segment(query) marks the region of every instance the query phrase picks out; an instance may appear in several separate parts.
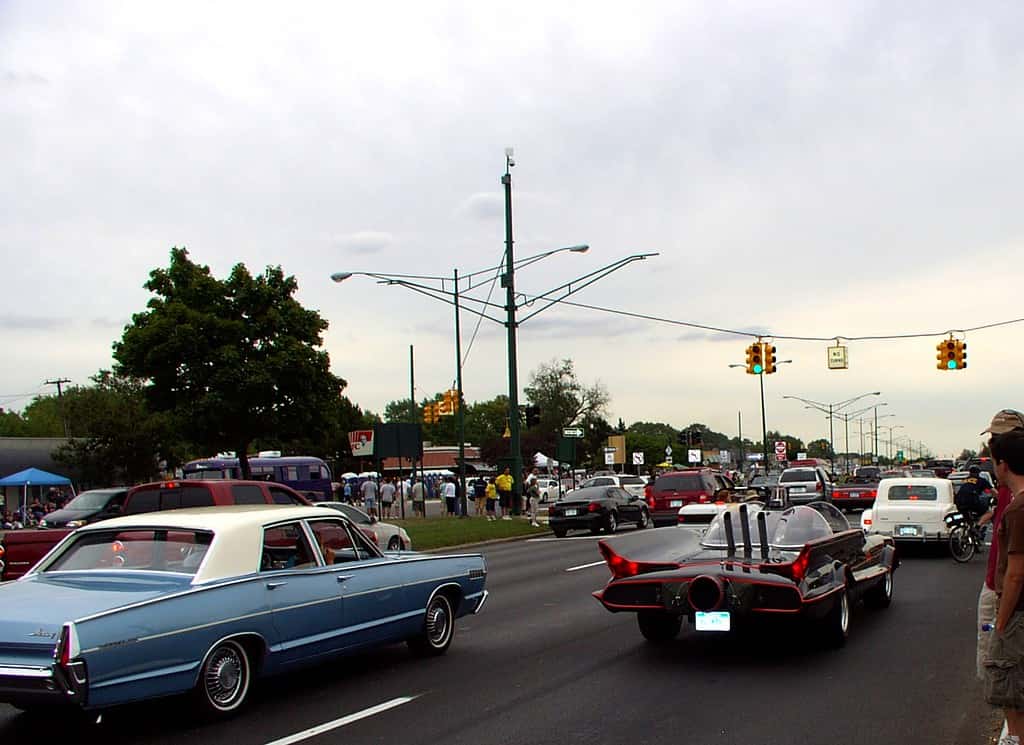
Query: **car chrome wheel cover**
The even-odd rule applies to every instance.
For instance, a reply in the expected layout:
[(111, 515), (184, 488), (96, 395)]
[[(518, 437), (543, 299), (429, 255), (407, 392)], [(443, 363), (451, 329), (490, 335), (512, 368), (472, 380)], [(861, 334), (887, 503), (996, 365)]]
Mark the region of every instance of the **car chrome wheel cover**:
[(249, 680), (248, 663), (244, 653), (236, 643), (228, 643), (217, 648), (208, 660), (204, 670), (203, 681), (204, 691), (210, 704), (218, 710), (227, 711), (239, 706), (247, 691)]
[(639, 525), (640, 528), (647, 528), (649, 521), (649, 516), (647, 510), (642, 510)]
[(388, 543), (388, 550), (401, 550), (402, 546), (401, 540), (397, 536), (393, 536)]
[(893, 589), (893, 580), (891, 571), (887, 571), (885, 577), (883, 585), (883, 589), (884, 597), (889, 599), (892, 595)]
[(433, 600), (427, 611), (426, 620), (426, 635), (428, 643), (435, 648), (444, 647), (451, 632), (451, 619), (450, 606), (445, 598), (440, 597)]
[(613, 534), (616, 530), (617, 526), (617, 521), (614, 513), (609, 513), (608, 520), (608, 532)]
[(846, 592), (844, 591), (841, 596), (840, 601), (839, 618), (840, 630), (844, 636), (847, 634), (849, 626), (849, 604)]

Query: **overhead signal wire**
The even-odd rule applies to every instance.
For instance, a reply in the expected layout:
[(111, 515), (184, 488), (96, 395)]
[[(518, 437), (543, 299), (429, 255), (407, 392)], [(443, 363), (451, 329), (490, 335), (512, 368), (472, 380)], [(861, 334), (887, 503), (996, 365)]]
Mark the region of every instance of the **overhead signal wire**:
[(837, 334), (825, 336), (811, 336), (778, 334), (763, 330), (759, 331), (733, 329), (633, 312), (566, 300), (557, 300), (558, 304), (643, 320), (646, 320), (719, 333), (756, 338), (769, 338), (781, 340), (827, 342), (839, 339), (850, 341), (893, 340), (915, 338), (927, 338), (955, 333), (966, 333), (1021, 323), (1024, 323), (1024, 318), (1011, 319), (964, 328), (949, 329), (941, 331), (851, 336), (843, 334)]

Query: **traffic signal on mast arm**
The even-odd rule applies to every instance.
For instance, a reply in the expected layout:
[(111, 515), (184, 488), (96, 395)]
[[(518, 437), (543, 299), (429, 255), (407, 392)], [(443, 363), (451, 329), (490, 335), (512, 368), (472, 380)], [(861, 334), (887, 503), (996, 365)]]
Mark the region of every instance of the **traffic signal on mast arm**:
[(449, 392), (451, 397), (451, 401), (452, 413), (458, 413), (461, 404), (459, 393), (457, 389), (451, 389)]
[(763, 360), (763, 352), (761, 342), (755, 342), (748, 347), (746, 351), (746, 372), (749, 374), (760, 374), (764, 371)]
[(957, 369), (965, 369), (967, 366), (967, 342), (958, 340), (956, 343), (955, 353), (956, 355)]
[(449, 415), (453, 412), (452, 397), (452, 390), (446, 390), (443, 394), (441, 402), (439, 404), (439, 410), (441, 415)]
[(937, 353), (937, 369), (942, 370), (954, 370), (958, 368), (956, 356), (956, 341), (951, 338), (939, 342), (936, 347)]
[(771, 374), (777, 371), (776, 368), (776, 347), (769, 343), (763, 343), (763, 361), (765, 374)]
[(432, 424), (437, 422), (437, 413), (435, 409), (435, 405), (431, 403), (427, 403), (423, 409), (423, 422), (426, 424)]

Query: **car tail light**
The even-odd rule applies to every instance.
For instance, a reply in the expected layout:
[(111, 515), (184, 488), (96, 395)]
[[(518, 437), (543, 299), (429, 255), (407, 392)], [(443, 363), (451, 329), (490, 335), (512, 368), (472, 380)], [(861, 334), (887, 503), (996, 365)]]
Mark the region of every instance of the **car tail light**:
[(680, 566), (676, 563), (653, 563), (632, 561), (618, 554), (603, 541), (599, 541), (598, 547), (608, 566), (614, 578), (618, 579), (630, 577), (649, 572), (676, 569)]
[(823, 486), (821, 482), (816, 482), (816, 486), (815, 487), (816, 491), (820, 492), (823, 491)]
[(680, 511), (677, 516), (677, 520), (679, 524), (685, 523), (685, 515)]
[(588, 512), (600, 512), (602, 509), (602, 505), (599, 503), (593, 502), (588, 505)]
[(699, 503), (704, 504), (708, 503), (709, 499), (710, 498), (706, 495), (701, 494), (698, 500)]
[(872, 518), (868, 517), (862, 519), (862, 521), (865, 526), (869, 526), (873, 524), (873, 522)]
[(169, 481), (162, 484), (162, 488), (171, 489), (177, 488), (180, 485), (176, 482), (172, 481)]
[(762, 565), (762, 571), (766, 571), (782, 575), (791, 579), (796, 582), (801, 582), (807, 572), (809, 564), (810, 552), (805, 547), (791, 563), (775, 564), (766, 564)]
[(54, 652), (54, 659), (60, 666), (68, 666), (80, 653), (77, 637), (74, 629), (73, 624), (65, 624), (62, 629), (57, 642)]
[(872, 490), (863, 493), (863, 496), (867, 498), (871, 498), (873, 499), (877, 497), (877, 492), (876, 490)]

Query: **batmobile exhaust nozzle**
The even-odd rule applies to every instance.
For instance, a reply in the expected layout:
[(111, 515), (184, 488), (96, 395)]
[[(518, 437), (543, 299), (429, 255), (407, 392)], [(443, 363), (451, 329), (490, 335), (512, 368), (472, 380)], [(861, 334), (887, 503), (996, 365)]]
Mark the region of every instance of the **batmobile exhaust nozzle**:
[(728, 556), (734, 556), (736, 547), (735, 544), (734, 533), (732, 524), (731, 513), (726, 511), (723, 517), (723, 521), (727, 542), (728, 552)]
[(724, 597), (724, 591), (721, 581), (709, 575), (700, 575), (690, 583), (687, 593), (687, 599), (692, 608), (698, 611), (712, 611), (720, 606)]
[(750, 557), (752, 554), (752, 546), (749, 519), (748, 508), (746, 504), (741, 504), (739, 508), (739, 513), (741, 521), (741, 529), (745, 556)]

